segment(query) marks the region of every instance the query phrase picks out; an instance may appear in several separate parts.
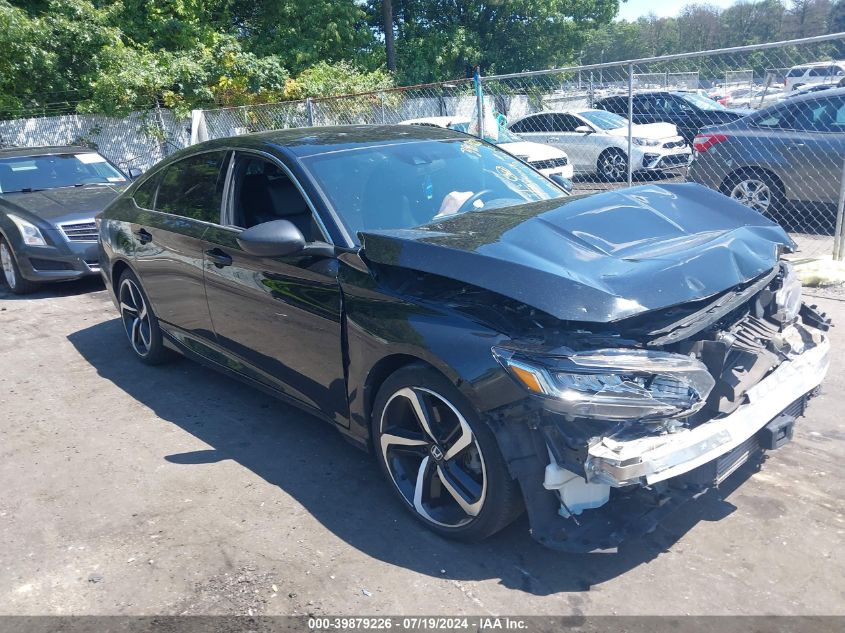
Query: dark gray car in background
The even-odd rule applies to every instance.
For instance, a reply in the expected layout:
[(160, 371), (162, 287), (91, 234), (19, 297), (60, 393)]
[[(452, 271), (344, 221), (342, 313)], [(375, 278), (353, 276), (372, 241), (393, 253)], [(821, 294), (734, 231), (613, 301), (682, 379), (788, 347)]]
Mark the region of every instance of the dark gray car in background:
[(818, 203), (835, 206), (839, 196), (845, 158), (845, 89), (838, 88), (803, 95), (780, 103), (733, 122), (706, 128), (694, 139), (695, 157), (688, 173), (688, 179), (719, 191), (761, 212), (781, 220), (790, 219), (791, 212), (783, 207), (787, 202)]
[(66, 281), (99, 274), (96, 215), (121, 193), (128, 183), (128, 177), (94, 150), (82, 147), (62, 146), (54, 147), (0, 149), (0, 269), (7, 285), (16, 295), (34, 291), (41, 282)]

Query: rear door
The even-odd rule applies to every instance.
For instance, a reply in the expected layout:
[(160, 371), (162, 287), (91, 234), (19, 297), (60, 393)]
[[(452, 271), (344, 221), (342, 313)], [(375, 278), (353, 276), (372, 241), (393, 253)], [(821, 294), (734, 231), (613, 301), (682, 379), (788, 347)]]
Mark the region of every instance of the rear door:
[(228, 153), (224, 151), (213, 151), (190, 156), (165, 167), (161, 175), (155, 196), (143, 198), (142, 203), (153, 208), (141, 208), (131, 228), (135, 255), (135, 267), (143, 286), (164, 329), (180, 339), (213, 337), (203, 280), (202, 236), (212, 223), (219, 222), (224, 178), (223, 168)]
[(236, 239), (243, 230), (267, 221), (286, 219), (294, 223), (311, 243), (328, 241), (325, 230), (289, 170), (279, 162), (266, 156), (237, 152), (231, 168), (223, 224), (209, 228), (204, 235), (203, 245), (206, 294), (218, 345), (225, 355), (229, 367), (315, 409), (333, 421), (348, 427), (348, 413), (342, 353), (341, 292), (337, 277), (338, 260), (325, 254), (301, 253), (283, 257), (257, 257), (242, 250)]

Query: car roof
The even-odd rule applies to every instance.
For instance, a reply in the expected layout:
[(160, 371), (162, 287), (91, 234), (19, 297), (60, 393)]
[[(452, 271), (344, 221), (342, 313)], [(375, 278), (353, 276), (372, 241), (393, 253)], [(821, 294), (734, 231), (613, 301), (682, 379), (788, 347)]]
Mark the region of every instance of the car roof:
[(824, 67), (824, 66), (845, 64), (845, 61), (839, 60), (832, 60), (828, 61), (824, 61), (801, 64), (798, 64), (790, 68), (790, 70), (804, 68)]
[(467, 135), (450, 129), (428, 126), (400, 125), (348, 125), (346, 126), (334, 126), (286, 129), (228, 137), (205, 142), (175, 153), (170, 158), (174, 160), (197, 152), (218, 149), (263, 149), (274, 148), (281, 152), (290, 154), (298, 158), (333, 152), (365, 147), (430, 140), (467, 139)]
[(0, 159), (33, 156), (74, 153), (93, 153), (98, 151), (96, 149), (80, 146), (65, 145), (67, 146), (17, 147), (4, 147), (0, 148)]
[[(830, 97), (845, 96), (845, 87), (841, 88), (831, 88), (826, 90), (805, 92), (797, 93), (793, 96), (783, 100), (781, 103), (792, 103), (809, 100), (825, 99)], [(789, 95), (793, 93), (785, 93)]]

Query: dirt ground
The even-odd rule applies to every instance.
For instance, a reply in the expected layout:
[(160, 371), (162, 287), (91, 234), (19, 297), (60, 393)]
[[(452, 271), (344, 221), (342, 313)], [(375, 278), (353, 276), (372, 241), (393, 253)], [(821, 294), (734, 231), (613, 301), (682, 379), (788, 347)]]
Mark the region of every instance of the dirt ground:
[[(371, 458), (348, 444), (326, 425), (245, 386), (184, 360), (157, 369), (141, 365), (130, 354), (110, 300), (97, 281), (50, 287), (31, 297), (17, 299), (0, 288), (0, 614), (556, 614), (845, 614), (845, 537), (843, 391), (845, 387), (845, 328), (833, 329), (834, 362), (823, 392), (798, 425), (796, 441), (771, 454), (759, 473), (745, 468), (717, 491), (682, 509), (648, 538), (629, 543), (619, 554), (578, 556), (553, 553), (530, 540), (524, 518), (488, 541), (470, 546), (442, 540), (417, 524), (395, 500)], [(843, 294), (815, 299), (839, 324), (845, 324)]]

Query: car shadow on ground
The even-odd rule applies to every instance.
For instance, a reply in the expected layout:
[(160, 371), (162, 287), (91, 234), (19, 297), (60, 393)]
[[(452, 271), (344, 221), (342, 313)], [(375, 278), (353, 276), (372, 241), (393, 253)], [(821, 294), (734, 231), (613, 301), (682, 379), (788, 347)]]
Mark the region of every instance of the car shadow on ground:
[(86, 277), (75, 281), (45, 284), (40, 286), (36, 292), (24, 295), (18, 295), (12, 292), (0, 275), (0, 300), (36, 300), (54, 297), (66, 297), (90, 293), (103, 290), (105, 286), (103, 280), (99, 275)]
[(163, 460), (186, 467), (232, 460), (293, 497), (309, 513), (336, 536), (370, 557), (434, 577), (461, 580), (497, 580), (505, 586), (537, 595), (584, 591), (658, 557), (700, 521), (718, 521), (736, 510), (725, 498), (754, 471), (751, 467), (743, 469), (718, 491), (713, 490), (675, 513), (651, 535), (625, 543), (618, 553), (573, 555), (550, 551), (531, 540), (525, 516), (485, 542), (468, 544), (446, 540), (428, 531), (404, 509), (383, 478), (374, 459), (346, 442), (340, 435), (321, 421), (234, 380), (185, 359), (161, 367), (147, 367), (132, 357), (119, 322), (116, 318), (73, 333), (67, 338), (100, 375), (152, 410), (160, 418), (178, 426), (213, 448), (178, 454), (161, 454)]

